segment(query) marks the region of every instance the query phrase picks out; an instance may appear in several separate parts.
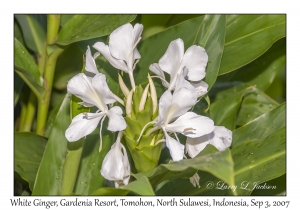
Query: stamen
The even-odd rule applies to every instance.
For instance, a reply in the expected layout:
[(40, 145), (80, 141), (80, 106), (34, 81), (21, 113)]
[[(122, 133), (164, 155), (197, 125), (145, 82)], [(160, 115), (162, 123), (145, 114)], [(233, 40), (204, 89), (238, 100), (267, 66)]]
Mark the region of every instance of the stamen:
[(164, 139), (160, 139), (162, 140), (157, 141), (154, 146), (158, 145), (159, 143), (166, 142), (166, 140)]
[(148, 73), (148, 77), (150, 88), (151, 97), (153, 106), (153, 114), (154, 114), (157, 108), (158, 103), (157, 102), (157, 95), (156, 91), (155, 86), (149, 74)]
[(160, 79), (169, 85), (169, 82), (168, 82), (163, 78), (159, 76), (151, 76), (151, 78), (159, 78)]
[[(153, 121), (150, 121), (152, 122), (147, 123), (143, 128), (138, 139), (137, 140), (138, 143), (144, 131), (149, 124), (153, 124), (157, 122)], [(146, 133), (146, 135), (147, 135), (147, 134)]]
[(102, 148), (102, 127), (104, 120), (106, 116), (104, 116), (101, 121), (100, 126), (100, 140), (99, 153), (101, 152)]
[(148, 135), (149, 135), (155, 131), (161, 128), (158, 126), (152, 128), (145, 134)]
[(185, 128), (183, 131), (183, 133), (188, 131), (192, 131), (196, 130), (196, 129), (189, 127), (190, 128)]

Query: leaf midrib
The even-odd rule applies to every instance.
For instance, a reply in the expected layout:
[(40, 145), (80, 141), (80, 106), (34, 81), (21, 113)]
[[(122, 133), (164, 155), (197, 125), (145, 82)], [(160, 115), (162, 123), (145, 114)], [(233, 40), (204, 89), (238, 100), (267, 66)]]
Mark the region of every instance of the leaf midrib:
[(264, 159), (257, 162), (256, 163), (258, 164), (255, 164), (251, 165), (250, 169), (249, 167), (245, 167), (241, 169), (236, 171), (235, 173), (235, 177), (236, 176), (244, 172), (253, 168), (257, 167), (262, 164), (278, 157), (285, 154), (287, 152), (284, 150), (280, 152), (279, 152)]
[(238, 41), (253, 35), (258, 33), (264, 30), (271, 29), (269, 28), (276, 27), (285, 23), (286, 22), (282, 22), (282, 23), (274, 25), (258, 30), (251, 33), (243, 36), (239, 38), (236, 39), (224, 44), (224, 47)]

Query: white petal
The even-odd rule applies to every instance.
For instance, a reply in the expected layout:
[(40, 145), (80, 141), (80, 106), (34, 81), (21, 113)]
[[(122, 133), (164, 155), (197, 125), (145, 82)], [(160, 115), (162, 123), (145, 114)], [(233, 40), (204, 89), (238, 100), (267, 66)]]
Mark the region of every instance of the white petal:
[(123, 155), (121, 149), (120, 143), (117, 142), (113, 144), (110, 151), (108, 152), (103, 161), (101, 169), (101, 174), (104, 178), (112, 181), (116, 181), (123, 180), (125, 168), (124, 170), (123, 157)]
[(88, 48), (86, 52), (86, 60), (85, 69), (88, 76), (89, 76), (89, 73), (91, 77), (92, 77), (100, 72), (98, 70), (97, 68), (93, 57), (92, 56), (91, 51), (89, 45)]
[(170, 91), (168, 90), (164, 92), (159, 101), (159, 113), (158, 118), (157, 125), (161, 125), (166, 119), (168, 112), (168, 110), (171, 104), (172, 99), (172, 95)]
[(166, 145), (170, 151), (171, 156), (173, 161), (179, 161), (183, 159), (184, 151), (184, 145), (183, 145), (179, 142), (176, 140), (172, 138), (164, 131), (165, 135), (166, 143)]
[(171, 80), (176, 75), (178, 71), (183, 57), (184, 51), (184, 44), (182, 40), (180, 39), (176, 39), (170, 43), (167, 50), (164, 55), (163, 55), (159, 61), (159, 65), (161, 69), (169, 74), (170, 74)]
[(70, 79), (67, 86), (67, 91), (72, 94), (83, 100), (84, 102), (88, 104), (92, 104), (96, 106), (100, 109), (102, 105), (101, 99), (98, 96), (95, 92), (92, 87), (91, 80), (91, 78), (87, 77), (85, 74), (81, 73), (79, 73)]
[(208, 135), (210, 144), (214, 145), (218, 150), (222, 151), (229, 147), (231, 147), (230, 146), (232, 142), (232, 132), (224, 127), (225, 126), (215, 126), (215, 127), (214, 131), (210, 134)]
[(196, 137), (203, 136), (203, 135), (211, 133), (214, 129), (214, 122), (210, 118), (203, 116), (195, 114), (197, 113), (192, 112), (188, 112), (178, 118), (177, 120), (172, 123), (167, 125), (166, 127), (167, 131), (175, 132), (179, 132), (186, 136), (194, 138)]
[(133, 53), (135, 41), (134, 32), (132, 25), (128, 23), (116, 29), (111, 33), (109, 41), (109, 49), (111, 53), (111, 54), (114, 58), (126, 61), (128, 66), (132, 68), (133, 62)]
[(115, 102), (116, 100), (113, 93), (110, 90), (108, 86), (106, 81), (106, 77), (104, 74), (100, 73), (99, 73), (94, 77), (93, 77), (92, 81), (92, 85), (93, 87), (101, 97), (101, 98), (105, 104), (110, 104)]
[(133, 31), (134, 29), (133, 35), (134, 33), (134, 40), (133, 42), (135, 46), (134, 50), (133, 54), (134, 52), (134, 59), (140, 59), (141, 57), (141, 56), (136, 47), (136, 46), (139, 41), (141, 37), (141, 34), (143, 30), (143, 25), (141, 24), (137, 24), (139, 23), (135, 24), (134, 28)]
[(66, 129), (65, 135), (68, 141), (73, 142), (78, 140), (86, 136), (94, 131), (99, 123), (100, 119), (104, 116), (102, 114), (102, 116), (98, 113), (88, 113), (84, 114), (82, 113), (73, 118), (71, 123), (67, 130)]
[(172, 100), (172, 106), (176, 106), (178, 107), (176, 112), (174, 113), (173, 118), (183, 115), (185, 113), (195, 105), (197, 101), (196, 92), (197, 91), (193, 90), (183, 87), (185, 88), (180, 88), (179, 90), (175, 89)]
[(123, 157), (124, 171), (123, 182), (126, 186), (128, 184), (130, 177), (130, 165), (127, 154), (125, 147), (121, 144), (122, 149), (123, 153)]
[(123, 60), (119, 60), (113, 57), (111, 54), (108, 46), (101, 42), (98, 42), (94, 44), (93, 47), (97, 50), (108, 60), (111, 65), (120, 70), (122, 70), (126, 72), (128, 72), (128, 69), (126, 64)]
[(203, 81), (199, 81), (201, 82), (191, 82), (191, 86), (192, 84), (196, 89), (197, 94), (197, 98), (207, 93), (208, 85), (208, 84)]
[(187, 79), (193, 81), (198, 81), (204, 78), (206, 73), (205, 74), (205, 70), (208, 60), (208, 56), (204, 48), (194, 45), (190, 47), (189, 47), (185, 53), (182, 60), (181, 67), (182, 69), (185, 65), (189, 70), (189, 72), (187, 76)]
[(197, 98), (196, 96), (197, 94), (196, 89), (190, 82), (185, 79), (185, 78), (189, 71), (187, 68), (188, 67), (184, 67), (179, 75), (178, 75), (175, 88), (175, 91), (177, 91), (182, 88), (186, 88), (191, 91), (192, 91), (196, 98)]
[(188, 137), (186, 141), (186, 148), (188, 155), (192, 158), (193, 158), (199, 154), (206, 146), (209, 143), (207, 135), (202, 136), (197, 138), (190, 138)]
[(79, 104), (86, 107), (93, 107), (95, 105), (87, 103), (83, 101), (84, 102), (80, 102), (77, 104)]
[(107, 129), (114, 132), (117, 131), (121, 131), (125, 129), (126, 127), (126, 123), (122, 115), (123, 113), (122, 109), (120, 107), (116, 106), (114, 107), (112, 107), (108, 112), (108, 114), (109, 120)]
[[(157, 75), (158, 76), (164, 79), (165, 79), (165, 76), (163, 71), (162, 71), (157, 63), (153, 63), (155, 64), (151, 64), (149, 68), (150, 70), (151, 71)], [(168, 87), (169, 87), (169, 83), (165, 82), (167, 81), (161, 80), (163, 85), (163, 86)]]

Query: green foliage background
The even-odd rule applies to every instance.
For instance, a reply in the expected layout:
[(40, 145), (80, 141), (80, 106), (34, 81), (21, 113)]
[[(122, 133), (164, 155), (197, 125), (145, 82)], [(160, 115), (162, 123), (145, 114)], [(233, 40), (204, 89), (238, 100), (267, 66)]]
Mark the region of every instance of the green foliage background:
[[(286, 190), (286, 19), (286, 15), (170, 15), (61, 15), (55, 40), (48, 41), (49, 22), (46, 15), (23, 15), (14, 15), (14, 119), (15, 123), (14, 146), (15, 195), (62, 195), (62, 185), (67, 173), (66, 169), (69, 156), (78, 154), (78, 148), (82, 148), (79, 158), (78, 172), (74, 180), (75, 185), (70, 194), (75, 195), (226, 195), (284, 195)], [(141, 173), (133, 173), (129, 184), (116, 190), (110, 182), (106, 181), (99, 173), (104, 158), (116, 138), (114, 134), (103, 129), (103, 149), (99, 154), (99, 128), (76, 146), (68, 144), (64, 134), (71, 121), (71, 117), (76, 111), (74, 107), (70, 109), (70, 104), (77, 101), (66, 93), (67, 81), (82, 70), (84, 65), (83, 56), (89, 44), (90, 48), (97, 41), (108, 42), (108, 36), (114, 29), (128, 22), (144, 24), (144, 29), (138, 49), (142, 57), (134, 72), (136, 84), (146, 87), (150, 64), (157, 62), (164, 53), (172, 40), (180, 38), (184, 41), (185, 49), (194, 44), (204, 47), (208, 54), (209, 60), (204, 81), (209, 84), (209, 93), (193, 108), (196, 113), (208, 116), (213, 119), (216, 125), (222, 125), (233, 131), (233, 141), (231, 147), (222, 152), (209, 145), (195, 158), (169, 163), (170, 158), (168, 149), (163, 149), (158, 165), (155, 169)], [(49, 87), (45, 85), (46, 74), (43, 70), (43, 57), (49, 58), (58, 51), (54, 67), (52, 91), (49, 100), (49, 113), (46, 117), (47, 122), (42, 133), (38, 132), (39, 123), (37, 110), (45, 96)], [(243, 181), (276, 186), (276, 190), (230, 190), (206, 189), (204, 184), (211, 180), (215, 185), (220, 182), (230, 185), (240, 186)], [(99, 71), (106, 74), (108, 85), (113, 92), (120, 97), (124, 97), (119, 88), (118, 72), (100, 55), (96, 61)], [(193, 187), (188, 178), (197, 172), (200, 177), (200, 188)], [(154, 80), (160, 97), (164, 90), (159, 80)], [(131, 84), (125, 75), (125, 84)]]

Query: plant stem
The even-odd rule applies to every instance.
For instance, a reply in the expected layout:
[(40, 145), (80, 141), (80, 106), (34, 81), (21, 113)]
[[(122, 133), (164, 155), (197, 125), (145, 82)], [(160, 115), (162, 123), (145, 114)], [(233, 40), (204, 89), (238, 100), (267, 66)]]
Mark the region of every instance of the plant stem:
[(18, 131), (22, 131), (23, 129), (24, 124), (26, 116), (27, 106), (25, 103), (21, 103), (21, 107), (20, 120)]
[(30, 132), (32, 127), (32, 125), (34, 118), (36, 110), (36, 103), (37, 99), (34, 93), (31, 90), (29, 97), (27, 106), (26, 110), (26, 114), (21, 130), (22, 128), (22, 131)]
[(57, 38), (57, 34), (59, 29), (60, 21), (60, 15), (53, 15), (49, 14), (48, 16), (47, 14), (47, 44), (54, 44)]
[(59, 55), (63, 52), (63, 48), (57, 48), (47, 57), (46, 61), (44, 73), (44, 87), (46, 91), (44, 98), (44, 100), (39, 100), (38, 105), (38, 115), (37, 122), (36, 133), (40, 135), (44, 135), (45, 126), (47, 119), (48, 112), (51, 94), (55, 69), (57, 59)]
[[(42, 53), (40, 60), (39, 67), (40, 72), (44, 74), (44, 83), (43, 85), (46, 91), (43, 99), (39, 99), (38, 104), (37, 122), (36, 133), (40, 135), (44, 135), (45, 126), (47, 119), (52, 88), (54, 74), (55, 70), (56, 62), (58, 57), (63, 51), (63, 49), (58, 47), (54, 47), (50, 53), (45, 50), (51, 49), (50, 46), (46, 46)], [(54, 44), (56, 40), (60, 22), (60, 15), (47, 15), (47, 45)], [(44, 73), (43, 71), (44, 68)]]

